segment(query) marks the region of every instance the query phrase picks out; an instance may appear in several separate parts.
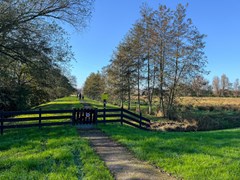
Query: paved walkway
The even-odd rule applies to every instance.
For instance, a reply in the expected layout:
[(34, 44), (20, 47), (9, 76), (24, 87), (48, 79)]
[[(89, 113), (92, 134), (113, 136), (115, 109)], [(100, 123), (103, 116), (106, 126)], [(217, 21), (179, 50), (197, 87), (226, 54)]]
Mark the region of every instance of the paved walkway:
[(81, 136), (89, 140), (91, 145), (99, 156), (104, 161), (106, 165), (117, 180), (170, 180), (175, 179), (167, 174), (152, 166), (135, 158), (127, 149), (118, 143), (114, 141), (107, 136), (101, 131), (97, 129), (92, 129), (90, 130), (79, 130), (80, 136)]

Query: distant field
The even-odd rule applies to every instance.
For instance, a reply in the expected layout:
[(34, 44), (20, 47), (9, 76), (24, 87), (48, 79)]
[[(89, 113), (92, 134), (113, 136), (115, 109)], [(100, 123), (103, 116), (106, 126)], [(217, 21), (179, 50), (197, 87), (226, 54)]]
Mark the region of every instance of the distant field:
[(203, 106), (207, 106), (224, 107), (224, 106), (231, 107), (235, 107), (240, 109), (240, 98), (236, 98), (214, 97), (183, 97), (179, 98), (178, 102), (183, 105)]
[[(240, 109), (240, 97), (236, 98), (230, 97), (181, 97), (177, 99), (177, 101), (178, 103), (184, 105), (203, 106), (214, 106), (219, 107), (224, 106), (239, 107)], [(143, 108), (147, 107), (147, 98), (146, 96), (142, 96), (141, 99), (141, 105)], [(159, 101), (159, 99), (158, 97), (154, 97), (153, 100), (153, 107), (157, 105)], [(132, 106), (135, 107), (135, 102), (137, 102), (137, 98), (135, 97), (133, 97), (132, 102)]]

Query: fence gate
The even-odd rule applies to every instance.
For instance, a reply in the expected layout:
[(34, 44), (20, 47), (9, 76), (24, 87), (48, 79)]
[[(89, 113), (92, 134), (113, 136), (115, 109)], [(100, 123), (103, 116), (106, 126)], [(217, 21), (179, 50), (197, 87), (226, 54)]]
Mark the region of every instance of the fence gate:
[(95, 124), (97, 120), (97, 110), (95, 109), (76, 109), (74, 115), (75, 113), (74, 117), (75, 115), (73, 122), (73, 124), (77, 125), (80, 124)]

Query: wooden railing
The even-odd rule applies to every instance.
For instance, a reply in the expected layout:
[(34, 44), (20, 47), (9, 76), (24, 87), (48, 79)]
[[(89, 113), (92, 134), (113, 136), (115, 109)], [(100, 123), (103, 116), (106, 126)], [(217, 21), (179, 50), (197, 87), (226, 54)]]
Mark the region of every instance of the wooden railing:
[[(137, 114), (122, 108), (118, 108), (120, 109), (99, 109), (98, 112), (98, 118), (97, 123), (103, 123), (120, 122), (121, 124), (125, 123), (132, 126), (142, 129), (148, 129), (150, 126), (150, 120), (144, 117), (143, 117), (141, 113), (139, 115)], [(99, 120), (100, 117), (103, 120)], [(113, 119), (113, 117), (116, 118), (118, 119)]]
[(4, 130), (4, 129), (19, 128), (36, 127), (36, 126), (40, 128), (44, 126), (64, 125), (69, 124), (75, 125), (80, 124), (86, 124), (109, 123), (119, 123), (123, 124), (123, 123), (142, 129), (148, 129), (150, 126), (150, 120), (144, 117), (140, 114), (136, 114), (122, 108), (116, 109), (84, 109), (62, 110), (42, 110), (40, 109), (36, 111), (18, 111), (4, 112), (0, 112), (0, 130), (2, 135)]

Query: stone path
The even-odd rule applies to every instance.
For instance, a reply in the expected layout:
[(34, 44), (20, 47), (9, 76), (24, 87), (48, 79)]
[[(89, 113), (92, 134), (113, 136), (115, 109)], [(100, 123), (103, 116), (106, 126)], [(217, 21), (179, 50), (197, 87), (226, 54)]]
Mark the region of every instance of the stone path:
[(80, 135), (84, 138), (88, 139), (91, 145), (96, 152), (105, 163), (106, 165), (117, 180), (170, 180), (175, 179), (167, 174), (152, 166), (135, 158), (126, 148), (111, 139), (105, 134), (101, 131), (97, 129), (93, 129), (89, 130), (79, 130)]

